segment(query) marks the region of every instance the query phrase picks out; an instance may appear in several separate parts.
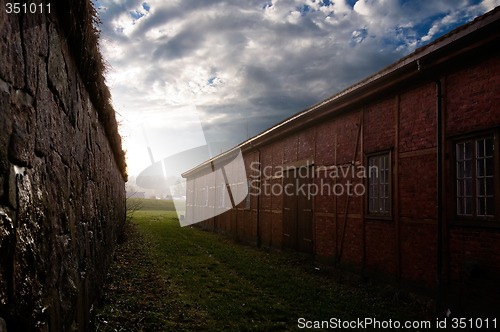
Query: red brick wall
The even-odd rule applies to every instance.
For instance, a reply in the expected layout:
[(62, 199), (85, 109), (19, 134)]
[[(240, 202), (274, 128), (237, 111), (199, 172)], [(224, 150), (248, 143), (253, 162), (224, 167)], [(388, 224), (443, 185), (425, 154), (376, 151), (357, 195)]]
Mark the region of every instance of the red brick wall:
[(315, 151), (316, 141), (315, 129), (310, 129), (299, 133), (298, 138), (298, 143), (297, 160), (301, 160), (310, 158), (314, 158)]
[(324, 195), (318, 195), (314, 197), (314, 211), (318, 214), (330, 213), (332, 214), (336, 212), (336, 198), (332, 195), (327, 194), (330, 189), (336, 184), (336, 180), (321, 171), (315, 174), (314, 183), (317, 187), (325, 193)]
[(363, 241), (362, 237), (363, 227), (363, 219), (348, 217), (345, 226), (345, 233), (344, 230), (344, 217), (339, 218), (337, 238), (340, 258), (340, 262), (349, 265), (360, 268), (363, 262)]
[(488, 59), (485, 59), (475, 64), (471, 62), (468, 67), (460, 69), (446, 77), (445, 97), (446, 105), (446, 129), (449, 136), (453, 135), (472, 132), (500, 125), (500, 113), (499, 109), (500, 101), (500, 63), (498, 54)]
[(335, 142), (337, 134), (335, 129), (336, 127), (335, 122), (330, 121), (325, 123), (321, 124), (316, 127), (316, 135), (317, 139), (315, 144), (316, 146), (315, 163), (318, 165), (330, 165), (334, 164), (335, 160)]
[(325, 257), (333, 257), (336, 255), (337, 233), (336, 229), (335, 216), (321, 215), (316, 214), (315, 219), (315, 226), (314, 230), (315, 234), (315, 253), (320, 256)]
[(396, 276), (398, 272), (396, 245), (396, 230), (394, 222), (391, 220), (367, 220), (365, 223), (365, 251), (366, 267), (371, 271), (375, 271), (380, 272), (386, 275), (390, 274)]
[(434, 222), (436, 218), (436, 199), (437, 195), (436, 188), (437, 179), (436, 174), (436, 155), (428, 153), (419, 156), (403, 157), (399, 158), (399, 192), (400, 212), (401, 220), (405, 222), (409, 221), (413, 222), (418, 221), (430, 221)]
[(500, 257), (497, 246), (490, 245), (500, 242), (500, 232), (497, 230), (492, 230), (485, 232), (483, 228), (457, 227), (450, 232), (450, 260), (451, 282), (472, 282), (474, 277), (469, 274), (474, 267), (482, 270), (487, 278), (493, 276), (499, 277), (500, 269)]
[(436, 146), (436, 88), (434, 83), (429, 83), (424, 85), (415, 87), (405, 92), (400, 95), (399, 126), (399, 153), (429, 148)]
[(283, 216), (282, 212), (276, 212), (279, 210), (274, 210), (272, 214), (272, 246), (276, 248), (282, 248), (283, 238), (283, 219), (282, 221)]
[(298, 144), (298, 135), (293, 135), (283, 140), (283, 144), (281, 146), (283, 150), (283, 164), (285, 164), (298, 160), (297, 158)]
[(436, 245), (436, 226), (433, 224), (429, 224), (414, 222), (401, 223), (401, 235), (400, 239), (401, 253), (401, 275), (404, 280), (417, 284), (423, 284), (431, 289), (435, 285)]
[(396, 97), (389, 97), (365, 108), (363, 115), (363, 148), (365, 153), (377, 152), (394, 148), (395, 143), (396, 125), (396, 120), (395, 116), (396, 112)]
[(497, 229), (490, 229), (486, 231), (482, 228), (460, 227), (454, 227), (450, 232), (449, 241), (450, 255), (449, 259), (450, 273), (450, 303), (460, 307), (462, 310), (473, 313), (479, 317), (485, 314), (481, 312), (486, 307), (490, 311), (499, 313), (500, 307), (498, 300), (500, 297), (500, 287), (498, 283), (500, 279), (500, 254), (499, 256), (500, 231)]
[(339, 165), (350, 163), (353, 159), (360, 160), (360, 150), (358, 145), (358, 153), (354, 156), (354, 151), (356, 143), (358, 132), (358, 127), (360, 123), (360, 112), (351, 112), (339, 118), (335, 119), (336, 127), (335, 125), (335, 130), (337, 134), (337, 139), (336, 156), (337, 158), (336, 163)]
[(272, 227), (273, 213), (269, 211), (262, 211), (260, 215), (260, 228), (261, 244), (266, 247), (270, 247), (273, 245), (272, 240)]

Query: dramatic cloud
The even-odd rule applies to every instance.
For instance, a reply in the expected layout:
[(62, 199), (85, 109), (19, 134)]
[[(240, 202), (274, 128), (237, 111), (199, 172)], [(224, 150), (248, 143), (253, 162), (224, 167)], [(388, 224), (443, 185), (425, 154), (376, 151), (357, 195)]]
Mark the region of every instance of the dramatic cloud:
[(187, 114), (197, 110), (207, 141), (224, 143), (218, 149), (228, 148), (343, 89), (456, 27), (492, 9), (499, 4), (500, 0), (473, 1), (469, 0), (422, 1), (400, 0), (337, 0), (249, 0), (245, 1), (215, 0), (142, 1), (126, 0), (95, 0), (101, 20), (102, 51), (110, 67), (107, 79), (112, 93), (115, 107), (121, 116), (122, 129), (129, 158), (130, 173), (135, 174), (148, 165), (146, 135), (158, 160), (184, 148), (181, 137), (189, 137), (193, 117)]

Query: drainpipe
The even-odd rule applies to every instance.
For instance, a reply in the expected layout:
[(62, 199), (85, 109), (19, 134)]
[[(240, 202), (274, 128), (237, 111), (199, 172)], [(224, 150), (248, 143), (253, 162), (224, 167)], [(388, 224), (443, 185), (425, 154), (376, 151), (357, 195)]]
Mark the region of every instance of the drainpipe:
[(261, 163), (261, 153), (260, 149), (258, 150), (257, 151), (258, 155), (259, 169), (259, 175), (258, 179), (259, 189), (259, 194), (257, 197), (257, 231), (256, 229), (257, 235), (257, 247), (261, 248), (261, 233), (260, 235), (261, 229), (260, 225), (261, 219), (260, 221), (261, 216), (260, 209), (261, 191), (262, 187)]
[(442, 310), (442, 302), (443, 298), (442, 289), (442, 269), (443, 261), (442, 257), (443, 253), (443, 245), (442, 241), (443, 231), (442, 208), (443, 208), (442, 199), (442, 173), (443, 169), (442, 152), (442, 120), (442, 86), (440, 80), (436, 80), (436, 91), (437, 99), (436, 103), (437, 139), (437, 241), (436, 274), (436, 313), (440, 314)]
[[(443, 165), (442, 154), (443, 148), (442, 135), (443, 131), (442, 124), (442, 85), (440, 79), (433, 78), (432, 80), (436, 85), (436, 129), (437, 163), (436, 169), (437, 177), (437, 202), (436, 206), (437, 210), (437, 222), (436, 267), (436, 292), (435, 296), (436, 306), (436, 313), (439, 317), (443, 312), (443, 290), (442, 281), (443, 259), (443, 215), (442, 211), (443, 207), (443, 203), (442, 194), (443, 190), (442, 183)], [(419, 60), (417, 60), (417, 65), (419, 73), (423, 73), (423, 69)]]

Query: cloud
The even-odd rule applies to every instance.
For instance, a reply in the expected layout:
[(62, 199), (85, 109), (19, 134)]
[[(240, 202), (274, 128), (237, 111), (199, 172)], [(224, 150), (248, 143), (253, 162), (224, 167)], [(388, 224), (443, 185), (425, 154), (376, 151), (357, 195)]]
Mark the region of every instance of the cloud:
[(419, 1), (403, 0), (250, 0), (246, 1), (212, 0), (180, 0), (174, 1), (152, 0), (98, 0), (102, 34), (101, 48), (110, 68), (107, 79), (116, 109), (125, 118), (136, 119), (138, 113), (151, 118), (156, 116), (155, 127), (163, 127), (166, 136), (171, 127), (181, 124), (179, 119), (158, 116), (162, 111), (169, 114), (190, 106), (198, 110), (207, 138), (211, 141), (223, 141), (229, 147), (330, 96), (402, 57), (422, 45), (498, 5), (499, 0), (474, 1), (470, 0)]

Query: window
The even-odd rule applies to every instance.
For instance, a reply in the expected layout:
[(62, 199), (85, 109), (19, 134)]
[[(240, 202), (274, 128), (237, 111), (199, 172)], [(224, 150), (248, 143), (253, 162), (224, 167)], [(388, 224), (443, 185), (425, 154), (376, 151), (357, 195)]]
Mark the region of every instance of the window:
[(223, 208), (222, 209), (226, 208), (226, 194), (227, 196), (226, 186), (225, 184), (221, 184), (220, 187), (220, 203), (219, 208)]
[(209, 202), (209, 188), (210, 187), (206, 186), (196, 190), (195, 199), (195, 206), (200, 207), (207, 207)]
[(495, 151), (495, 137), (493, 134), (485, 136), (470, 138), (459, 141), (455, 143), (456, 191), (456, 212), (457, 216), (466, 217), (474, 217), (482, 219), (491, 219), (495, 217), (498, 195), (495, 184), (497, 180), (495, 175), (498, 171), (498, 157)]
[(374, 216), (391, 217), (391, 196), (390, 153), (387, 152), (369, 156), (368, 157), (368, 214)]

